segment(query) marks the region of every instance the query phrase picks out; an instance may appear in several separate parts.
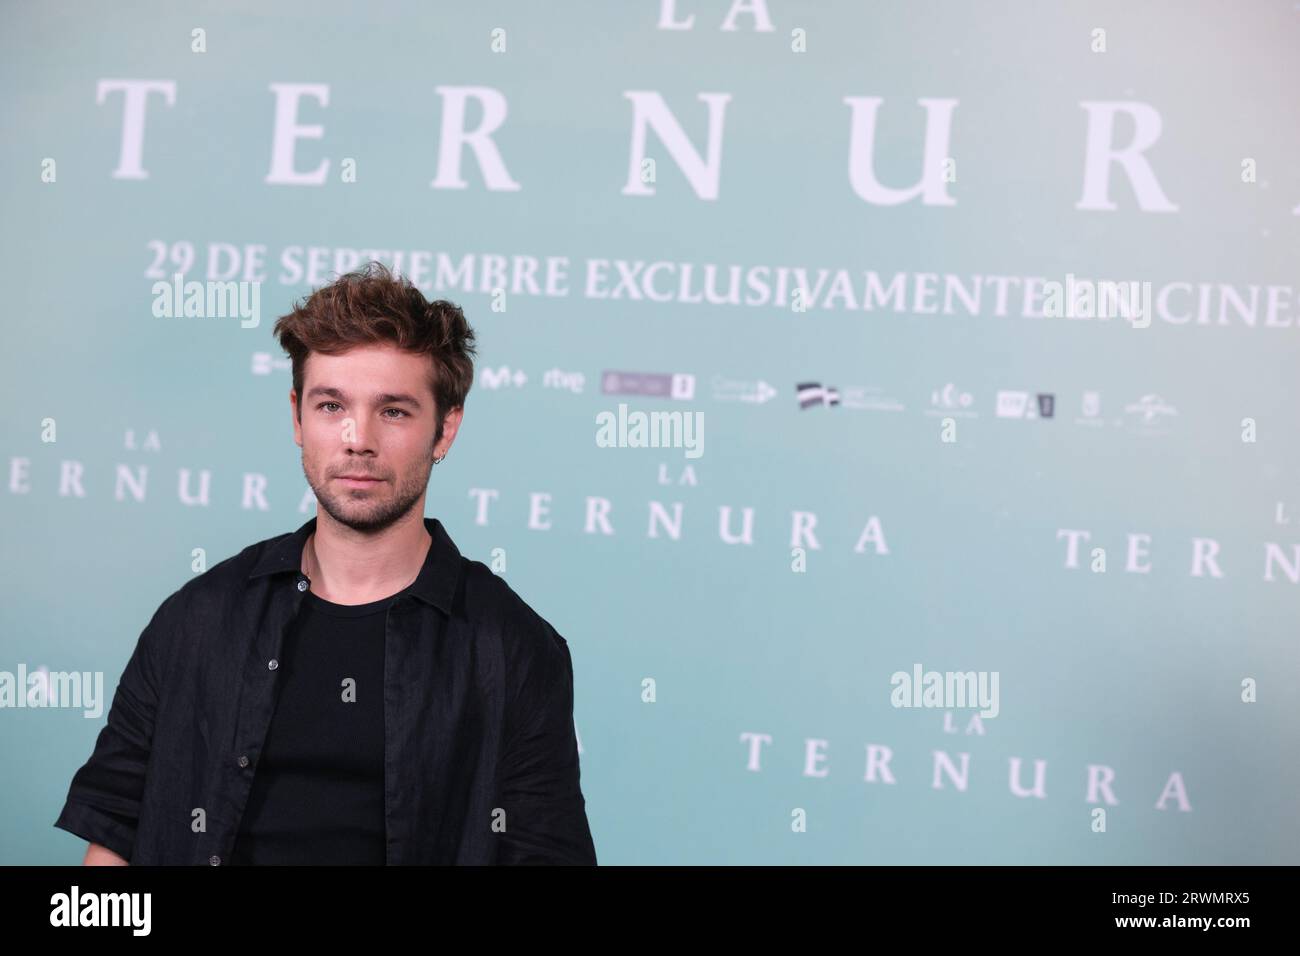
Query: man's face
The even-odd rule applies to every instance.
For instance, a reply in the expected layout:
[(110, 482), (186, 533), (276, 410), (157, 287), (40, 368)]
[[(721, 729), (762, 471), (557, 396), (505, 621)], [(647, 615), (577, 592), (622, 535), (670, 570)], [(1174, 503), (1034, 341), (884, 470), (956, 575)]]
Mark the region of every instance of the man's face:
[(305, 363), (302, 399), (291, 392), (295, 440), (302, 449), (303, 470), (321, 508), (338, 523), (362, 531), (380, 531), (418, 506), (422, 515), (433, 456), (447, 454), (462, 418), (459, 408), (446, 415), (442, 440), (434, 447), (437, 419), (429, 383), (430, 356), (407, 353), (388, 343), (356, 347), (338, 356), (312, 352)]

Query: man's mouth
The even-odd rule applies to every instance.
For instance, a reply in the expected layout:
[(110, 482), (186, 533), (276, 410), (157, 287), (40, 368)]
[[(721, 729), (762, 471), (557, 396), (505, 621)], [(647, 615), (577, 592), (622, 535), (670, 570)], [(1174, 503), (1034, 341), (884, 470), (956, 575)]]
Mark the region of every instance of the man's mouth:
[(353, 487), (366, 488), (375, 486), (382, 483), (383, 479), (367, 476), (348, 476), (338, 476), (337, 480), (344, 482), (346, 486)]

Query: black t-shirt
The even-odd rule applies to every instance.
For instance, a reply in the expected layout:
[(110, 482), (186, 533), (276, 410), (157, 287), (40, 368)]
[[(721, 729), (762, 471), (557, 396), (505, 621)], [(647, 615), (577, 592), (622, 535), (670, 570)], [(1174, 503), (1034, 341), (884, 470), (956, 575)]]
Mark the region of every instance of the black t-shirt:
[(363, 605), (338, 605), (308, 592), (280, 656), (275, 712), (254, 776), (250, 795), (233, 850), (232, 864), (383, 865), (386, 861), (384, 781), (384, 654), (386, 611), (401, 593)]

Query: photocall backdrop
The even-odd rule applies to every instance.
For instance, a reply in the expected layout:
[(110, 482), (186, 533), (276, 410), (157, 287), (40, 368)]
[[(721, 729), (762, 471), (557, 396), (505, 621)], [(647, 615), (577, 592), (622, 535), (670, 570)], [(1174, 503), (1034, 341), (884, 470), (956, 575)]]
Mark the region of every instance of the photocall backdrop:
[[(290, 366), (270, 335), (274, 320), (314, 287), (375, 257), (464, 308), (482, 348), (459, 439), (431, 477), (428, 504), (466, 556), (491, 564), (572, 646), (583, 788), (601, 863), (1299, 863), (1296, 607), (1300, 591), (1300, 514), (1295, 373), (1300, 352), (1300, 127), (1296, 122), (1300, 12), (1292, 1), (1242, 3), (642, 3), (8, 4), (0, 52), (5, 325), (0, 663), (10, 690), (1, 713), (0, 863), (78, 863), (85, 844), (52, 827), (73, 773), (89, 755), (128, 655), (156, 606), (197, 572), (315, 515), (290, 426)], [(998, 693), (994, 709), (899, 693), (895, 674), (968, 673)], [(602, 443), (598, 417), (680, 412), (677, 448)], [(1146, 307), (1105, 311), (1052, 306), (1053, 283), (1138, 282)], [(31, 707), (61, 672), (103, 676), (100, 707)], [(196, 315), (225, 280), (242, 298), (243, 311)]]

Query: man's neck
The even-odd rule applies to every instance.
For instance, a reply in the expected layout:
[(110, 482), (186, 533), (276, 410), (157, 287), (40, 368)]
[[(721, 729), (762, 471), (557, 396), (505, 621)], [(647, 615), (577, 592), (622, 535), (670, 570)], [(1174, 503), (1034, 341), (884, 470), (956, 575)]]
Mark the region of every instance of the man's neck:
[(397, 593), (415, 581), (425, 562), (432, 540), (424, 524), (422, 512), (413, 510), (409, 516), (378, 532), (371, 533), (359, 532), (318, 513), (316, 529), (309, 537), (303, 549), (302, 568), (310, 579), (312, 593), (325, 600), (342, 605), (359, 605), (381, 600)]

